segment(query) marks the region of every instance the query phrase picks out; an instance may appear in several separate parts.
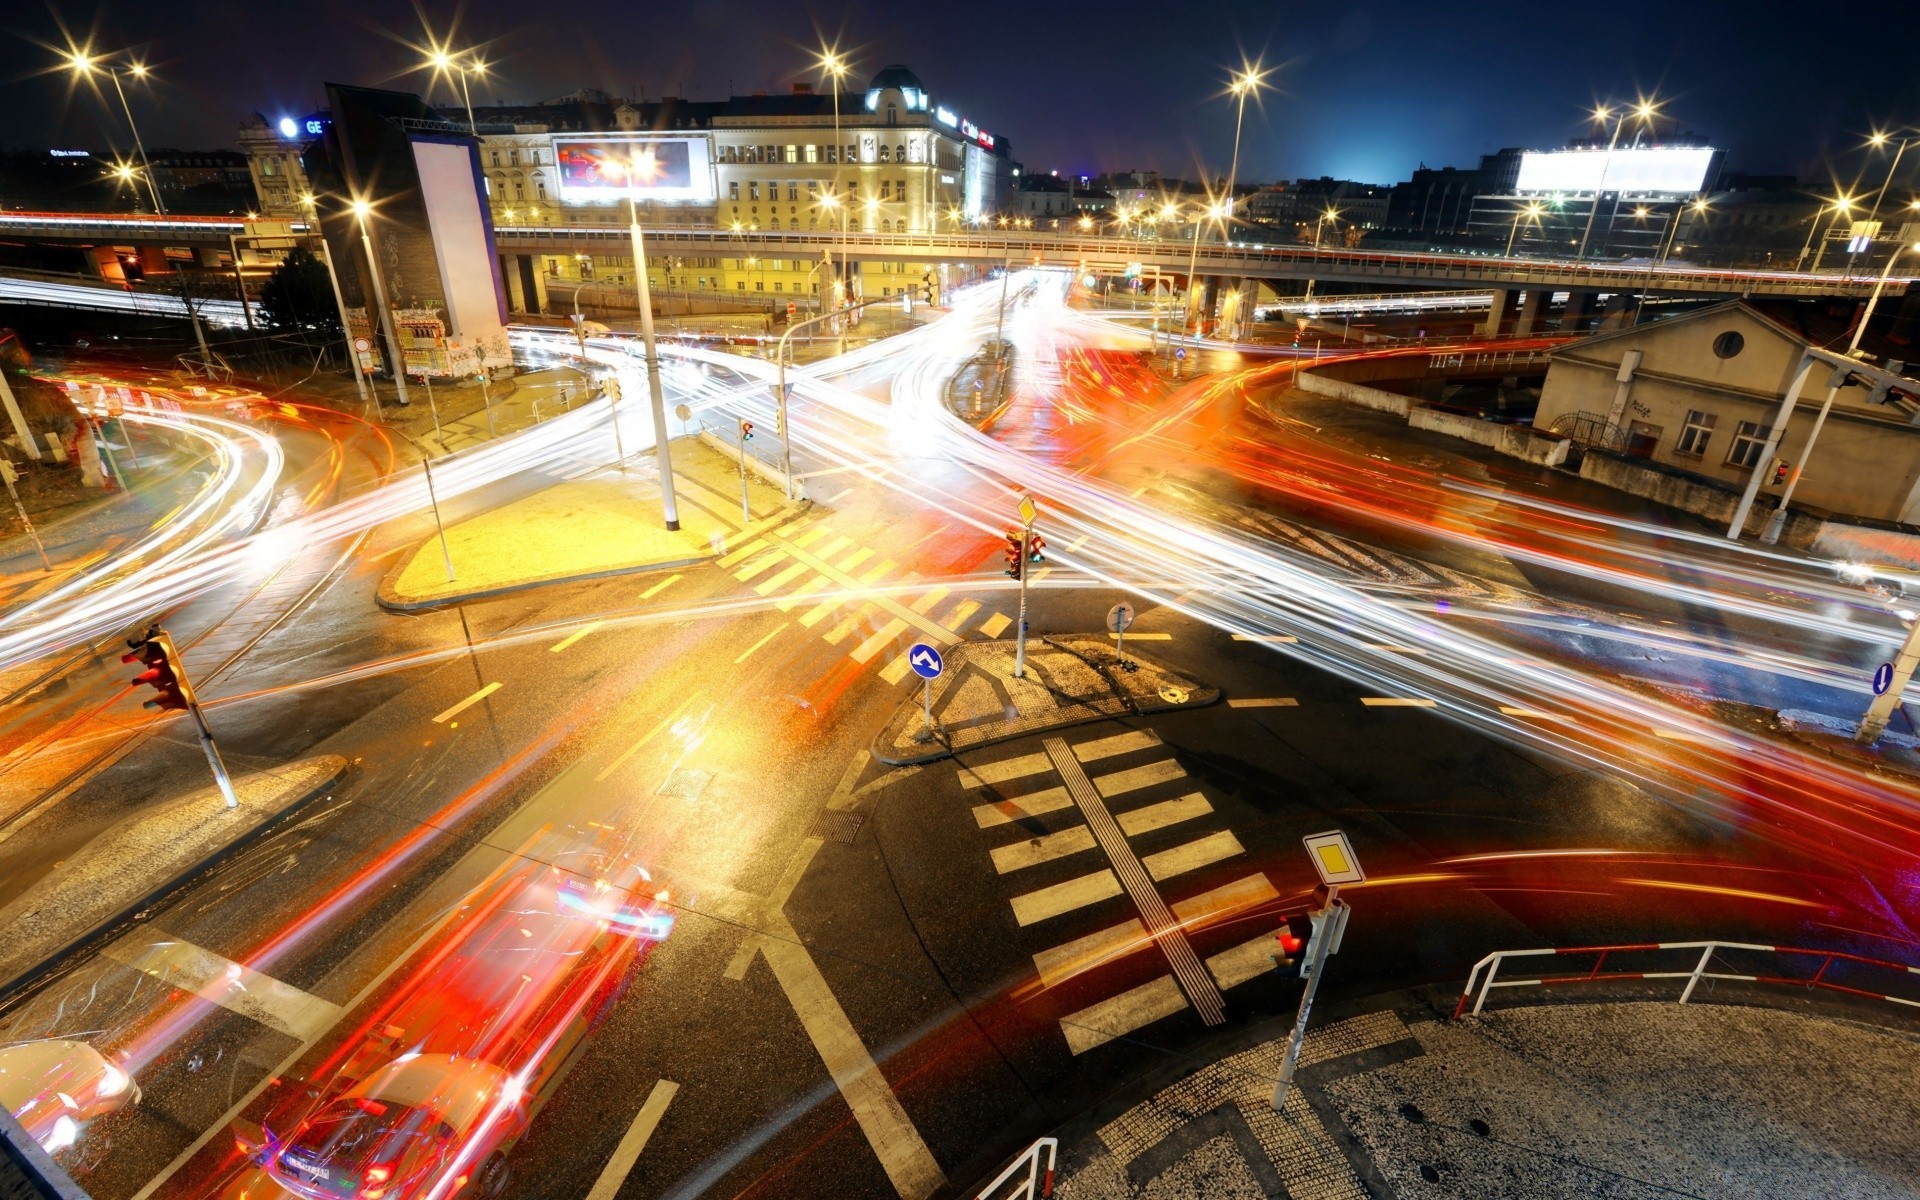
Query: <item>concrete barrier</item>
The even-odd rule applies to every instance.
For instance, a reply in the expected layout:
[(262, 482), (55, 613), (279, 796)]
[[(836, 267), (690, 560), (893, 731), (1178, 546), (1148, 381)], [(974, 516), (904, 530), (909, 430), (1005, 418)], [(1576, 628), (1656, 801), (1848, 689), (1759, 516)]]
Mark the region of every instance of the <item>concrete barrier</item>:
[(1896, 529), (1848, 524), (1829, 519), (1819, 521), (1805, 547), (1813, 553), (1827, 555), (1842, 561), (1894, 565), (1920, 570), (1920, 533)]
[(1411, 398), (1358, 384), (1330, 378), (1313, 372), (1300, 372), (1295, 385), (1302, 391), (1405, 417), (1409, 415), (1413, 402)]

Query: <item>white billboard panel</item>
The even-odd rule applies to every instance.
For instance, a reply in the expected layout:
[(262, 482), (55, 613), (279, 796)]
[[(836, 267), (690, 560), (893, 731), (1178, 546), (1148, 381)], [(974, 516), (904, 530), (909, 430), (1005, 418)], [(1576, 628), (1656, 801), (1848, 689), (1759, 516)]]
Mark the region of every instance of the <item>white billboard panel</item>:
[(710, 203), (717, 199), (709, 141), (705, 136), (633, 135), (610, 134), (584, 137), (554, 137), (553, 144), (561, 199), (577, 204), (632, 198), (648, 201)]
[(1620, 192), (1690, 194), (1702, 191), (1715, 151), (1709, 148), (1663, 147), (1538, 152), (1523, 154), (1516, 190), (1525, 193), (1565, 193)]
[(508, 353), (492, 244), (487, 230), (472, 152), (467, 145), (415, 140), (413, 150), (448, 318), (448, 336), (476, 349), (489, 365), (506, 362)]

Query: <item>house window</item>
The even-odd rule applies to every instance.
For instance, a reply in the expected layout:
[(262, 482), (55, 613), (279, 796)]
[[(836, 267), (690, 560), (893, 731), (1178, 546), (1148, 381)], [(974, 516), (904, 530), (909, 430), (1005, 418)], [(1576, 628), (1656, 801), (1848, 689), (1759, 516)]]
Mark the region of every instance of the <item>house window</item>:
[(1696, 457), (1703, 456), (1717, 421), (1716, 414), (1695, 410), (1689, 410), (1675, 450), (1675, 454)]
[(729, 186), (729, 200), (737, 202), (740, 198), (740, 190), (738, 181), (730, 181)]
[(749, 200), (756, 201), (760, 198), (760, 189), (758, 181), (749, 181)]
[(548, 198), (543, 180), (535, 180), (537, 199), (544, 201)]
[(784, 161), (790, 164), (799, 162), (799, 147), (795, 144), (790, 144), (785, 146)]
[(530, 151), (530, 161), (532, 165), (536, 166), (540, 165), (540, 156), (538, 148)]
[(890, 153), (888, 147), (882, 143), (878, 150), (878, 161), (883, 162), (890, 162)]
[(896, 144), (894, 152), (895, 162), (904, 163), (908, 161), (907, 149), (905, 145)]
[(799, 187), (797, 181), (789, 181), (788, 186), (788, 198), (790, 202), (797, 202), (799, 195)]
[(773, 285), (773, 291), (777, 293), (783, 291), (783, 282), (776, 280)]
[(500, 154), (498, 150), (494, 150), (490, 152), (491, 160), (491, 166), (497, 168), (501, 166), (500, 158)]
[(810, 164), (817, 163), (820, 158), (820, 147), (816, 144), (809, 144), (805, 146), (805, 152), (804, 161)]
[(891, 199), (891, 181), (882, 179), (880, 197), (883, 200)]
[(525, 200), (524, 185), (517, 181), (514, 184), (515, 199), (521, 201)]
[(1740, 421), (1727, 460), (1728, 465), (1744, 468), (1754, 467), (1759, 461), (1771, 431), (1769, 425), (1748, 421)]
[(746, 286), (745, 281), (736, 281), (737, 290), (746, 291)]
[(520, 165), (518, 149), (510, 149), (509, 154), (509, 165), (515, 167)]

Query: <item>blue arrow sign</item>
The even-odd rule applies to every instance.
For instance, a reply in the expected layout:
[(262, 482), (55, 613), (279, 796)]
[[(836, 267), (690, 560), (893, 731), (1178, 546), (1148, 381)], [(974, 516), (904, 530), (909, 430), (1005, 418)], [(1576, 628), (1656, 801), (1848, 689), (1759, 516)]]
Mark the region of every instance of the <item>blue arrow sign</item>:
[(944, 668), (942, 657), (936, 649), (924, 643), (916, 643), (909, 650), (909, 663), (913, 671), (924, 679), (930, 680), (939, 676)]
[(1872, 689), (1875, 695), (1882, 695), (1890, 688), (1893, 679), (1894, 669), (1891, 663), (1882, 663), (1875, 671), (1872, 681)]

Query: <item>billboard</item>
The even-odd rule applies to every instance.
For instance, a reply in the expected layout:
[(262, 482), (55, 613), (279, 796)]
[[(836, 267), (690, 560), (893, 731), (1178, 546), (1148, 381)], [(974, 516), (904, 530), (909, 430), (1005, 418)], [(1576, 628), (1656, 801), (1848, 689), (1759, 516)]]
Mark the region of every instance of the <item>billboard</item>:
[(579, 138), (555, 138), (553, 144), (561, 199), (578, 204), (627, 198), (663, 202), (713, 202), (716, 198), (709, 141), (703, 136), (640, 135), (636, 136), (605, 135)]
[(1612, 192), (1692, 194), (1702, 191), (1716, 151), (1709, 148), (1687, 147), (1638, 148), (1526, 152), (1522, 157), (1516, 190), (1523, 193), (1573, 193)]
[[(479, 188), (475, 151), (467, 145), (415, 138), (413, 150), (448, 326), (440, 332), (486, 348), (494, 362), (503, 360), (508, 353), (493, 243), (487, 226)], [(420, 374), (412, 350), (407, 350), (408, 370)]]

